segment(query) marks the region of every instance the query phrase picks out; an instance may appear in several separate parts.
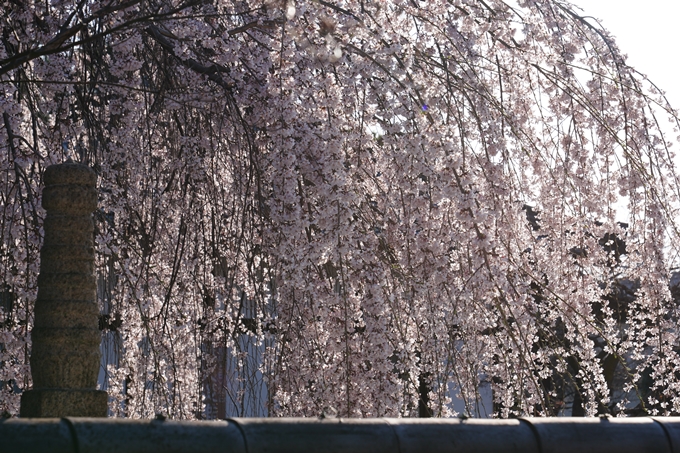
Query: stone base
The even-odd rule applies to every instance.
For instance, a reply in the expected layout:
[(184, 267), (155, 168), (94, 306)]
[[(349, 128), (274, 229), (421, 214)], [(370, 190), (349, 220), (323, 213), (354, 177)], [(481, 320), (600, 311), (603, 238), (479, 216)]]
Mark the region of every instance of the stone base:
[(106, 417), (108, 410), (108, 396), (105, 391), (82, 389), (34, 389), (23, 392), (21, 399), (20, 417), (53, 418), (58, 418), (70, 416), (77, 417)]

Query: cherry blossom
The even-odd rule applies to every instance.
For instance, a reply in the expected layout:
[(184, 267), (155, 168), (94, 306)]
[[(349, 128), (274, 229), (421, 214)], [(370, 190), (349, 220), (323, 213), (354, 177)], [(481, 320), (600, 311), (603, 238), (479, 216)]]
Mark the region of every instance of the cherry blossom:
[[(99, 207), (95, 219), (103, 353), (101, 387), (109, 391), (112, 416), (150, 417), (159, 412), (181, 419), (253, 415), (319, 416), (331, 407), (342, 417), (577, 415), (676, 414), (680, 412), (678, 309), (669, 285), (678, 259), (678, 178), (673, 163), (678, 117), (659, 88), (628, 65), (611, 35), (564, 0), (429, 0), (269, 0), (195, 0), (54, 2), (4, 2), (0, 51), (0, 150), (0, 411), (17, 415), (21, 390), (29, 388), (28, 358), (42, 234), (41, 180), (44, 167), (71, 159), (90, 165), (98, 173)], [(480, 410), (488, 393), (492, 405)]]

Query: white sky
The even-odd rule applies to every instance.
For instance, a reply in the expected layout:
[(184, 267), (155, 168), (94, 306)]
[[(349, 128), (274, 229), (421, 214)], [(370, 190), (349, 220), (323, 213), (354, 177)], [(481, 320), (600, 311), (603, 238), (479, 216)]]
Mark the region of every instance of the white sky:
[(574, 4), (583, 9), (583, 14), (600, 19), (601, 24), (614, 35), (621, 51), (628, 56), (628, 64), (649, 77), (651, 81), (664, 90), (672, 106), (676, 109), (680, 109), (680, 0), (569, 0)]

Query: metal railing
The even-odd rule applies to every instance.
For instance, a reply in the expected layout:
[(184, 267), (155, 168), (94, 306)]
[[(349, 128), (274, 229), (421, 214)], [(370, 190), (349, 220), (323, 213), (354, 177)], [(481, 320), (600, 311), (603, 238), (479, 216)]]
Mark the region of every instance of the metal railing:
[(503, 420), (477, 419), (386, 419), (235, 418), (224, 421), (187, 421), (74, 418), (50, 419), (7, 419), (0, 422), (0, 452), (103, 453), (313, 453), (511, 453), (680, 453), (680, 417), (645, 417), (641, 418), (527, 418)]

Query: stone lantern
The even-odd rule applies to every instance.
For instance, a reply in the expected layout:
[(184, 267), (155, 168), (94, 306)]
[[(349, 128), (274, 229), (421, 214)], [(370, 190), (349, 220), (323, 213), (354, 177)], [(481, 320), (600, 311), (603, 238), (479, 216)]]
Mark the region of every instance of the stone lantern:
[(92, 212), (97, 208), (96, 175), (94, 171), (85, 165), (69, 162), (50, 166), (45, 171), (42, 204), (47, 213), (44, 224), (44, 244), (41, 250), (41, 261), (32, 340), (32, 353), (30, 359), (33, 387), (22, 395), (20, 417), (105, 417), (107, 413), (107, 393), (96, 389), (101, 354), (100, 350), (101, 334), (98, 328), (98, 308), (96, 298), (96, 282), (94, 274), (94, 245)]

